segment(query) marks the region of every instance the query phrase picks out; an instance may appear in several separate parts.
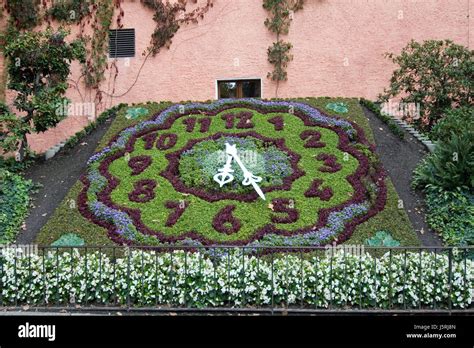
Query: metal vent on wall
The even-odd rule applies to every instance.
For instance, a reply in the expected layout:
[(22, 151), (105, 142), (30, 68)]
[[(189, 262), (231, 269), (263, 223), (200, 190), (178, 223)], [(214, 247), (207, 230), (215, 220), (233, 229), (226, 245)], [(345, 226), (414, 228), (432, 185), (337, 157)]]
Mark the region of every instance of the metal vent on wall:
[(135, 57), (135, 29), (115, 29), (113, 30), (109, 30), (109, 58), (118, 58)]

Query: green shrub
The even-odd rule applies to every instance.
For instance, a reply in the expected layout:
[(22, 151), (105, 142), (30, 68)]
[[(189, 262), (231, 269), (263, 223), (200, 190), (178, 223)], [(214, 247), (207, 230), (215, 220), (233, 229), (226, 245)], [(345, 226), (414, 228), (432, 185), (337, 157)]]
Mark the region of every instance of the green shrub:
[(5, 244), (14, 240), (27, 214), (30, 200), (29, 199), (29, 192), (33, 186), (30, 180), (24, 180), (21, 176), (2, 169), (0, 169), (0, 244)]
[(474, 76), (474, 51), (466, 47), (456, 44), (449, 40), (429, 40), (419, 43), (412, 40), (401, 52), (398, 57), (391, 53), (386, 55), (399, 67), (394, 71), (389, 86), (379, 98), (383, 101), (387, 101), (392, 98), (399, 98), (402, 103), (419, 103), (421, 107), (421, 117), (413, 121), (416, 126), (424, 131), (429, 131), (434, 124), (442, 117), (445, 109), (456, 107), (468, 106), (473, 104)]
[(454, 246), (461, 245), (474, 245), (474, 196), (468, 192), (459, 188), (453, 191), (446, 191), (434, 186), (428, 186), (426, 190), (427, 221), (430, 226), (442, 236), (444, 242), (448, 245)]
[(412, 183), (414, 187), (423, 189), (428, 185), (437, 186), (445, 190), (453, 190), (459, 187), (464, 187), (472, 191), (474, 184), (474, 132), (466, 131), (459, 135), (453, 133), (451, 137), (443, 142), (439, 142), (434, 152), (426, 157), (415, 169)]
[(445, 112), (443, 118), (435, 124), (430, 133), (430, 137), (432, 140), (445, 141), (447, 140), (454, 134), (460, 135), (465, 132), (474, 132), (474, 107), (463, 107), (456, 109), (450, 109)]

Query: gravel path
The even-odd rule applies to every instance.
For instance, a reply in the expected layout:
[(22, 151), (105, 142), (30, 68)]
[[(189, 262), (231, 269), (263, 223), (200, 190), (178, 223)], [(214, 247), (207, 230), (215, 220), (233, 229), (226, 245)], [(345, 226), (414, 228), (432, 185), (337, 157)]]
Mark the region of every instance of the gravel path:
[(19, 244), (26, 244), (33, 243), (37, 234), (50, 217), (56, 208), (64, 198), (70, 189), (78, 179), (85, 169), (87, 161), (94, 152), (98, 143), (101, 139), (110, 125), (111, 121), (107, 120), (85, 137), (73, 149), (63, 149), (59, 152), (51, 159), (47, 161), (41, 160), (26, 170), (25, 177), (36, 183), (43, 185), (36, 194), (32, 195), (33, 205), (30, 209), (29, 214), (25, 222), (25, 230), (20, 231), (16, 241)]
[(371, 125), (377, 146), (376, 151), (390, 177), (403, 204), (411, 222), (423, 246), (442, 246), (442, 242), (438, 236), (430, 229), (425, 221), (425, 212), (423, 195), (419, 192), (412, 190), (410, 185), (412, 173), (416, 166), (420, 161), (428, 152), (424, 145), (417, 140), (409, 133), (405, 131), (405, 137), (402, 141), (390, 131), (387, 125), (380, 120), (369, 110), (363, 107), (365, 113)]

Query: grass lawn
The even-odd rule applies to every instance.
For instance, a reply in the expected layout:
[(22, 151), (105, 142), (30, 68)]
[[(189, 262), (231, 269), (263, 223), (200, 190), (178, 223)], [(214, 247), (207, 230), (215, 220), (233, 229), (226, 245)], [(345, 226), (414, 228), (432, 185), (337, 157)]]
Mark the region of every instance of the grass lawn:
[[(404, 210), (398, 207), (398, 196), (390, 179), (386, 177), (379, 183), (371, 177), (377, 177), (378, 162), (369, 145), (374, 143), (372, 131), (357, 99), (304, 98), (290, 101), (307, 104), (327, 114), (351, 121), (361, 129), (367, 141), (358, 139), (345, 150), (341, 146), (343, 130), (316, 124), (309, 125), (292, 110), (254, 109), (241, 105), (227, 109), (218, 109), (212, 115), (200, 112), (180, 115), (165, 129), (145, 129), (134, 138), (129, 148), (120, 153), (105, 156), (88, 167), (88, 174), (105, 172), (117, 180), (106, 196), (101, 193), (104, 187), (102, 182), (88, 182), (89, 188), (84, 191), (84, 183), (78, 180), (38, 235), (36, 242), (41, 245), (49, 245), (64, 234), (73, 233), (84, 239), (87, 245), (114, 245), (115, 241), (132, 241), (137, 244), (173, 243), (187, 237), (204, 244), (283, 245), (289, 238), (300, 246), (309, 241), (293, 237), (296, 233), (314, 227), (323, 210), (340, 209), (357, 195), (355, 187), (346, 178), (361, 168), (365, 160), (368, 164), (367, 173), (356, 178), (367, 191), (368, 212), (374, 210), (374, 215), (341, 230), (325, 239), (321, 237), (320, 246), (338, 239), (351, 244), (362, 244), (380, 230), (387, 231), (404, 246), (420, 244)], [(241, 187), (238, 180), (219, 191), (203, 173), (208, 169), (212, 172), (225, 162), (202, 164), (201, 154), (218, 149), (222, 142), (239, 136), (247, 141), (240, 146), (247, 146), (259, 156), (269, 158), (268, 153), (287, 160), (278, 160), (286, 175), (279, 175), (259, 166), (262, 162), (257, 160), (252, 172), (263, 177), (261, 184), (266, 196), (265, 202), (258, 197), (251, 187)], [(106, 134), (97, 147), (97, 152), (104, 150), (112, 139), (125, 128), (138, 124), (173, 105), (169, 103), (145, 103), (121, 108)], [(120, 212), (127, 212), (133, 225), (126, 222), (112, 228), (103, 211), (84, 213), (90, 202), (102, 201), (105, 196)], [(347, 106), (349, 112), (341, 114), (326, 109), (326, 104), (343, 101)], [(146, 116), (126, 117), (129, 108), (146, 108)], [(385, 204), (379, 209), (380, 192), (386, 190)], [(177, 166), (169, 169), (170, 158), (177, 158)], [(279, 117), (284, 125), (280, 130), (273, 120)], [(159, 238), (141, 232), (145, 231), (160, 232)], [(291, 167), (293, 156), (299, 156), (296, 167)], [(290, 183), (287, 189), (276, 189), (285, 183), (285, 179)], [(308, 194), (316, 179), (321, 184)], [(285, 138), (284, 145), (273, 141)], [(188, 123), (181, 122), (186, 118), (196, 120)], [(166, 168), (168, 172), (166, 179), (162, 173)], [(264, 231), (263, 237), (258, 235), (257, 231)], [(140, 224), (135, 220), (138, 211)], [(106, 222), (99, 226), (101, 217)], [(323, 224), (317, 228), (330, 227)]]

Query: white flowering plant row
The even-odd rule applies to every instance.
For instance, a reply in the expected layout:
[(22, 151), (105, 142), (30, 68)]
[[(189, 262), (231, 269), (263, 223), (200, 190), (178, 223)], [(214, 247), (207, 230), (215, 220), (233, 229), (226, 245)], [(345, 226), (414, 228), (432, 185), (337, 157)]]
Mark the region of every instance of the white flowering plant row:
[(450, 269), (448, 256), (440, 253), (426, 252), (387, 253), (379, 258), (368, 254), (354, 255), (338, 251), (332, 256), (301, 257), (293, 254), (263, 258), (243, 254), (238, 250), (229, 252), (226, 256), (214, 257), (197, 252), (174, 251), (170, 253), (136, 250), (132, 250), (115, 260), (108, 254), (96, 251), (84, 255), (75, 249), (68, 251), (52, 251), (39, 255), (19, 256), (12, 252), (5, 252), (0, 258), (1, 306), (26, 304), (33, 305), (80, 304), (149, 306), (226, 307), (304, 306), (314, 308), (342, 307), (367, 308), (419, 308), (447, 308), (451, 302), (452, 308), (466, 308), (470, 306), (473, 293), (473, 261), (453, 257)]

